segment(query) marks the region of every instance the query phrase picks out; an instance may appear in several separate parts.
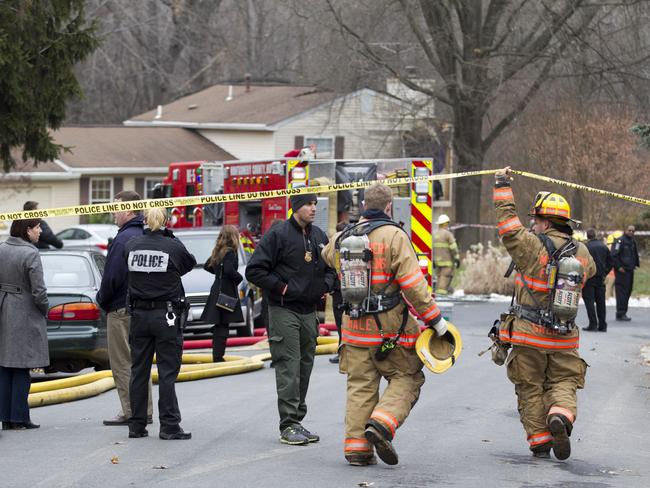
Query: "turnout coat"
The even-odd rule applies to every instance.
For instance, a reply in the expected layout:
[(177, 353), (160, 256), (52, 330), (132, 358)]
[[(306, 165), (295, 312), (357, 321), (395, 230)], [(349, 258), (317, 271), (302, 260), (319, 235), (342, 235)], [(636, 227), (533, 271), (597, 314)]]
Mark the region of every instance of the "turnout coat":
[(238, 285), (243, 279), (242, 275), (238, 272), (238, 258), (236, 252), (232, 251), (228, 251), (224, 256), (222, 261), (223, 265), (223, 277), (220, 279), (222, 264), (210, 265), (208, 260), (204, 265), (205, 270), (215, 275), (215, 280), (211, 288), (207, 302), (201, 317), (202, 321), (215, 324), (226, 324), (239, 322), (243, 322), (244, 320), (239, 299), (233, 313), (216, 306), (218, 296), (220, 291), (232, 297), (238, 297)]
[[(547, 307), (550, 301), (548, 278), (545, 268), (549, 261), (549, 255), (540, 239), (524, 227), (520, 221), (516, 210), (513, 192), (509, 184), (500, 184), (495, 187), (493, 196), (497, 219), (498, 232), (505, 247), (515, 263), (518, 270), (515, 281), (515, 295), (517, 304), (532, 307), (536, 306), (535, 300), (543, 307)], [(579, 327), (572, 329), (568, 334), (560, 335), (540, 325), (511, 315), (508, 320), (501, 324), (499, 335), (501, 341), (516, 345), (530, 347), (550, 351), (565, 351), (579, 348)], [(578, 241), (576, 258), (580, 261), (584, 269), (583, 284), (596, 273), (596, 266), (586, 246)], [(554, 228), (550, 228), (544, 232), (558, 249), (569, 240), (570, 236)]]
[(44, 283), (42, 263), (38, 250), (34, 245), (16, 237), (9, 237), (6, 242), (0, 243), (0, 303), (0, 366), (11, 368), (35, 368), (49, 366), (49, 355), (46, 318), (48, 307), (47, 291)]

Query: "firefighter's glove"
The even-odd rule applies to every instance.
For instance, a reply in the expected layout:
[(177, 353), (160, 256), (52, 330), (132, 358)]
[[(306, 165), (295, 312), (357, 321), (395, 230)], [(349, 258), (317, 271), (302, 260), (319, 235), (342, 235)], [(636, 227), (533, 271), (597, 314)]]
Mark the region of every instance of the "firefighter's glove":
[(447, 323), (445, 319), (441, 317), (439, 321), (437, 323), (433, 324), (430, 323), (426, 325), (435, 331), (437, 336), (440, 337), (444, 335), (447, 331)]
[(455, 259), (454, 261), (454, 265), (457, 270), (460, 266), (460, 264), (461, 264), (459, 259)]
[(495, 174), (495, 180), (497, 185), (502, 184), (509, 184), (512, 179), (511, 172), (511, 167), (509, 166), (507, 167), (497, 171)]

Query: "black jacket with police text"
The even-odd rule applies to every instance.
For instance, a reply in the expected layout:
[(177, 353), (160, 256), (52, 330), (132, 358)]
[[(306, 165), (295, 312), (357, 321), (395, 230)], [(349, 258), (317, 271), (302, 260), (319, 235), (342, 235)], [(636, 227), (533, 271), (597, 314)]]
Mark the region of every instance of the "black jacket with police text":
[[(309, 224), (304, 231), (292, 216), (286, 221), (272, 227), (262, 238), (255, 250), (246, 270), (246, 279), (266, 291), (270, 305), (283, 306), (297, 313), (307, 314), (315, 311), (317, 305), (324, 294), (333, 290), (336, 277), (335, 271), (326, 264), (321, 256), (322, 249), (329, 242), (326, 235), (319, 227)], [(307, 252), (311, 252), (311, 262), (305, 259)], [(281, 295), (286, 285), (288, 286), (285, 296)]]
[(145, 230), (144, 235), (132, 238), (125, 246), (124, 254), (128, 268), (128, 291), (130, 300), (168, 301), (176, 301), (184, 297), (184, 291), (181, 280), (181, 276), (189, 272), (197, 264), (194, 256), (190, 254), (182, 243), (174, 237), (171, 231), (166, 229), (155, 231)]

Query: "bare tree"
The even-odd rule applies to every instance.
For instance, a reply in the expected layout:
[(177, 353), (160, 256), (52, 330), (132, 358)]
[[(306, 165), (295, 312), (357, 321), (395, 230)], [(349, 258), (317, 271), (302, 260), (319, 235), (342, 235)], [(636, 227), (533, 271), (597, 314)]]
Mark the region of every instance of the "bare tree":
[[(604, 75), (639, 61), (615, 58), (616, 49), (606, 45), (607, 37), (601, 34), (611, 16), (638, 2), (632, 0), (609, 3), (598, 0), (435, 0), (409, 0), (361, 2), (352, 3), (344, 0), (324, 0), (336, 25), (349, 40), (351, 48), (371, 63), (398, 78), (408, 87), (426, 94), (449, 107), (455, 128), (455, 149), (459, 159), (459, 171), (482, 169), (486, 152), (502, 134), (525, 110), (540, 90), (559, 75), (576, 75), (568, 72), (569, 62), (577, 54), (587, 54), (582, 65), (584, 76)], [(409, 78), (399, 60), (392, 61), (376, 44), (376, 40), (363, 23), (358, 25), (359, 9), (380, 10), (406, 27), (400, 40), (416, 44), (426, 66), (432, 69), (439, 81), (437, 90), (424, 86)], [(457, 180), (456, 217), (459, 222), (473, 223), (479, 221), (481, 181), (475, 177)], [(459, 236), (462, 245), (466, 246), (477, 239), (477, 232), (472, 229), (464, 229)]]

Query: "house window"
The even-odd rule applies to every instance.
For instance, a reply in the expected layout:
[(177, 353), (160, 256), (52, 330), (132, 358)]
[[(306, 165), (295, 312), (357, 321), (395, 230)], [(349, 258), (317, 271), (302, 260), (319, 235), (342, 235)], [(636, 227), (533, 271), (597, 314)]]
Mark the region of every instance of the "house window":
[(334, 157), (334, 139), (330, 137), (305, 137), (304, 142), (305, 148), (313, 144), (316, 146), (316, 158), (330, 158)]
[(113, 202), (113, 178), (90, 178), (90, 196), (89, 203), (92, 204)]
[(144, 195), (144, 199), (150, 199), (155, 197), (153, 197), (153, 193), (154, 187), (158, 184), (162, 184), (163, 178), (145, 178)]

